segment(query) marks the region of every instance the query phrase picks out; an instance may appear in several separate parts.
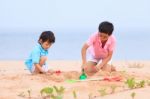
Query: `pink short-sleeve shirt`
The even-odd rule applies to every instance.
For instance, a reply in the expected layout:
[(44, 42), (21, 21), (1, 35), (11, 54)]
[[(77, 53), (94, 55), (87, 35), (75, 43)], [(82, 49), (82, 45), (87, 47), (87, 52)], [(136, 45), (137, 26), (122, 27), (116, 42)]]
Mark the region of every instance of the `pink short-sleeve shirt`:
[(114, 51), (116, 43), (116, 40), (114, 36), (112, 35), (109, 37), (104, 47), (102, 49), (102, 44), (100, 40), (99, 33), (97, 33), (99, 32), (95, 33), (89, 37), (88, 42), (87, 40), (86, 44), (89, 45), (88, 52), (96, 59), (102, 59), (107, 57), (108, 56), (108, 52), (113, 51)]

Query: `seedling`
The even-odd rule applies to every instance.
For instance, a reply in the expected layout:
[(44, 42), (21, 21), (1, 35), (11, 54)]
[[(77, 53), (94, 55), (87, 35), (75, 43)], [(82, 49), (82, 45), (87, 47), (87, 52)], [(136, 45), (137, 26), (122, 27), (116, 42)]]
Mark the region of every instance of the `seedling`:
[(64, 92), (65, 88), (61, 86), (59, 89), (57, 86), (53, 86), (53, 88), (54, 88), (56, 92), (56, 97), (55, 95), (56, 99), (62, 99), (63, 97)]
[[(54, 87), (46, 87), (41, 90), (41, 92), (40, 90), (42, 97), (44, 93), (46, 96), (47, 97), (49, 97), (53, 99), (62, 99), (63, 97), (64, 89), (65, 88), (61, 86), (59, 89), (57, 86), (52, 86)], [(56, 93), (54, 93), (55, 90)]]
[(106, 88), (101, 88), (103, 89), (98, 90), (101, 96), (103, 96), (107, 95), (106, 90)]
[(144, 87), (145, 85), (145, 81), (143, 80), (141, 81), (140, 82), (140, 87)]
[(136, 83), (134, 78), (130, 78), (129, 80), (128, 78), (126, 82), (125, 82), (128, 86), (130, 89), (136, 88), (135, 87), (135, 85)]
[(132, 99), (134, 99), (136, 94), (137, 93), (133, 92), (131, 94)]
[(30, 99), (31, 97), (31, 90), (26, 91), (28, 92), (28, 95)]
[(141, 88), (145, 86), (145, 81), (144, 80), (137, 82), (136, 82), (134, 78), (130, 78), (132, 79), (127, 79), (126, 84), (128, 84), (128, 86), (130, 89), (137, 88)]
[(111, 94), (115, 93), (115, 91), (117, 87), (116, 85), (113, 85), (109, 88), (111, 88)]
[(74, 99), (77, 99), (77, 95), (75, 90), (73, 90), (73, 95)]
[(138, 83), (136, 83), (136, 87), (141, 88), (145, 86), (145, 81), (143, 80)]
[(48, 96), (52, 95), (53, 91), (53, 88), (49, 87), (47, 87), (43, 88), (40, 92), (42, 97), (43, 95), (44, 93), (47, 97)]

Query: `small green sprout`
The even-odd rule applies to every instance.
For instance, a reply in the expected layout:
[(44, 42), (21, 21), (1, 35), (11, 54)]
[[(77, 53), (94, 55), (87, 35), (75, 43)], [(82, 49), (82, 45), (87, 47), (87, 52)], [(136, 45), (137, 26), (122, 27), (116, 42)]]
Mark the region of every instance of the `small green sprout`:
[(131, 94), (132, 99), (134, 99), (136, 94), (137, 93), (133, 92)]
[(73, 90), (73, 95), (74, 99), (77, 99), (77, 95), (75, 90)]
[(52, 94), (53, 92), (53, 88), (49, 87), (44, 87), (46, 88), (41, 89), (40, 94), (41, 92), (41, 96), (43, 96), (43, 94), (46, 94), (47, 96)]
[(29, 99), (31, 96), (31, 89), (30, 89), (26, 92), (28, 92)]
[[(53, 99), (62, 99), (63, 98), (64, 90), (65, 88), (61, 86), (59, 89), (57, 86), (52, 86), (54, 87), (47, 87), (43, 88), (40, 92), (43, 97), (43, 94), (46, 94), (46, 97), (49, 97)], [(55, 90), (55, 94), (54, 92)]]
[(137, 82), (137, 87), (142, 88), (145, 86), (145, 81), (143, 80), (141, 81), (138, 83)]
[(115, 91), (117, 87), (116, 85), (113, 85), (109, 88), (111, 88), (111, 94), (115, 93)]
[(101, 96), (103, 96), (107, 95), (106, 90), (106, 88), (101, 88), (103, 89), (98, 90)]
[(65, 88), (61, 86), (59, 89), (57, 86), (53, 86), (53, 87), (55, 90), (58, 96), (59, 95), (63, 95), (64, 93)]
[(128, 78), (126, 82), (125, 82), (128, 86), (130, 89), (136, 88), (135, 87), (135, 85), (136, 83), (134, 78), (130, 78), (129, 80)]

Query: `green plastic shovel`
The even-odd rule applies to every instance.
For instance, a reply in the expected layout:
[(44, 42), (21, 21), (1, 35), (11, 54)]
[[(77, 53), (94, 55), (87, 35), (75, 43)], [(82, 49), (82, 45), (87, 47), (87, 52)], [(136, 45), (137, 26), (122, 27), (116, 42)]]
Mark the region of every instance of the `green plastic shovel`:
[(80, 80), (84, 80), (87, 79), (87, 76), (85, 72), (84, 73), (84, 69), (82, 69), (82, 73), (79, 78)]

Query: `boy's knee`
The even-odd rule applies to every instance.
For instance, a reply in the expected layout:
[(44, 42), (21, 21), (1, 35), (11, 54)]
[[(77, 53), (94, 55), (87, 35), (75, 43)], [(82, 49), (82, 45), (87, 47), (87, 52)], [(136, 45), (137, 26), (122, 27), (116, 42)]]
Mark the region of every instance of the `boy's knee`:
[(116, 67), (115, 66), (111, 66), (111, 71), (116, 71)]
[(94, 68), (96, 64), (95, 62), (87, 62), (84, 66), (85, 73), (86, 72), (95, 72), (95, 68)]
[(85, 70), (86, 74), (87, 72), (91, 73), (95, 73), (96, 71), (95, 66), (87, 66), (86, 68), (85, 66)]

